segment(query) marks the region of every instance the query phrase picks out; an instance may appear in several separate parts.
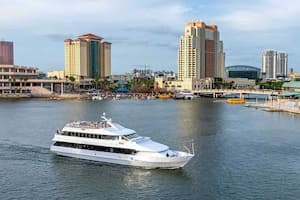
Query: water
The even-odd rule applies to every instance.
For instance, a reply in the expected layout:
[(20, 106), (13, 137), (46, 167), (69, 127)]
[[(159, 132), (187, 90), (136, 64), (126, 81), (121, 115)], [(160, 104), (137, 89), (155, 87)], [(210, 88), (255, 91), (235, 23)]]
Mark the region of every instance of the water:
[[(0, 199), (150, 199), (296, 199), (300, 199), (300, 116), (284, 113), (271, 113), (248, 108), (238, 105), (229, 105), (224, 102), (213, 103), (212, 99), (199, 99), (191, 101), (158, 100), (140, 101), (133, 100), (101, 101), (54, 101), (34, 100), (0, 101)], [(100, 163), (56, 156), (49, 151), (53, 134), (57, 128), (62, 128), (65, 123), (74, 120), (98, 120), (103, 111), (120, 123), (136, 130), (139, 134), (149, 136), (176, 149), (180, 149), (182, 141), (194, 139), (196, 155), (184, 169), (176, 170), (147, 170), (121, 166), (100, 164)]]

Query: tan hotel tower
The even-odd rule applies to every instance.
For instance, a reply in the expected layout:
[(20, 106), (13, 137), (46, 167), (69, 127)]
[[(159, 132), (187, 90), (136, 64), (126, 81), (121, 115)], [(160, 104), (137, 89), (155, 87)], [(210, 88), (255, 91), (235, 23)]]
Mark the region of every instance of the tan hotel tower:
[(111, 75), (111, 43), (102, 41), (103, 38), (93, 34), (86, 34), (78, 36), (75, 40), (69, 39), (64, 40), (65, 58), (65, 76), (72, 76), (78, 80), (85, 78), (97, 78), (95, 77), (102, 78)]
[(203, 22), (199, 21), (196, 22), (190, 22), (186, 25), (185, 30), (185, 34), (180, 37), (180, 42), (178, 52), (178, 79), (181, 80), (192, 78), (198, 79), (205, 78), (224, 77), (224, 69), (225, 55), (223, 51), (223, 42), (219, 38), (219, 33), (217, 25), (207, 25)]

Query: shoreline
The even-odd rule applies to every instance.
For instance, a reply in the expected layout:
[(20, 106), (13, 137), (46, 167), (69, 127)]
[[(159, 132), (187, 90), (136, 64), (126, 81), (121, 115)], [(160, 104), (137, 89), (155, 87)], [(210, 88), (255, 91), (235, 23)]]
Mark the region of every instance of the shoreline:
[(268, 112), (286, 112), (296, 114), (300, 114), (300, 100), (283, 99), (279, 99), (275, 101), (269, 101), (262, 103), (246, 104), (245, 107), (259, 109), (261, 109)]
[(148, 100), (157, 98), (157, 96), (152, 94), (153, 93), (135, 93), (125, 94), (109, 93), (105, 93), (94, 95), (83, 94), (71, 93), (66, 93), (68, 94), (64, 94), (60, 95), (61, 94), (41, 95), (21, 94), (4, 94), (0, 95), (0, 100), (21, 99), (35, 99), (56, 100), (60, 100), (77, 99), (88, 100), (92, 100), (92, 96), (99, 96), (103, 99), (100, 100), (109, 99), (148, 99)]
[(0, 101), (2, 98), (2, 100), (19, 99), (43, 99), (52, 100), (75, 99), (86, 99), (87, 97), (87, 95), (76, 94), (72, 94), (54, 95), (21, 95), (17, 94), (19, 95), (0, 95)]

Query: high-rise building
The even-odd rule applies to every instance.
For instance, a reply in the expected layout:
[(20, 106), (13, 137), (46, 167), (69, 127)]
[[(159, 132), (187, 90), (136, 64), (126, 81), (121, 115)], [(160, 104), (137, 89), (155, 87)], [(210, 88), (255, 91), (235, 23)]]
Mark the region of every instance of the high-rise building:
[[(103, 42), (101, 45), (101, 51), (100, 49), (101, 55), (101, 73), (99, 73), (105, 77), (112, 75), (111, 74), (111, 43), (109, 42)], [(102, 77), (101, 75), (100, 77)]]
[(203, 78), (224, 77), (224, 69), (225, 55), (223, 51), (223, 42), (219, 38), (219, 33), (218, 29), (216, 25), (206, 25), (204, 22), (198, 21), (196, 22), (190, 22), (186, 25), (185, 30), (185, 34), (180, 37), (180, 42), (178, 52), (178, 79), (181, 80), (189, 78), (194, 78), (198, 79)]
[(0, 41), (0, 64), (3, 65), (13, 65), (14, 63), (13, 45), (13, 42), (5, 41)]
[(109, 76), (111, 73), (111, 43), (102, 41), (103, 38), (93, 34), (86, 34), (78, 36), (75, 40), (69, 39), (64, 40), (65, 56), (65, 76), (72, 76), (78, 80), (84, 78), (99, 78)]
[(223, 41), (219, 41), (218, 51), (217, 56), (217, 70), (216, 77), (223, 78), (225, 77), (225, 53), (223, 51)]
[(262, 54), (262, 69), (263, 77), (267, 79), (276, 79), (280, 77), (287, 77), (288, 71), (288, 57), (287, 53), (283, 52), (279, 52), (275, 50), (264, 50)]
[(287, 77), (288, 75), (288, 57), (287, 53), (283, 52), (277, 52), (277, 58), (276, 73), (276, 77)]

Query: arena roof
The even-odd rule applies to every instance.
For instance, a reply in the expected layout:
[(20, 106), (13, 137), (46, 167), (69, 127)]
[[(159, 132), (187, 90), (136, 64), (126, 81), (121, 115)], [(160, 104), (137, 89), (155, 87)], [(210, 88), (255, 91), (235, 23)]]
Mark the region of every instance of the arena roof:
[(233, 66), (228, 66), (225, 68), (227, 72), (228, 71), (255, 71), (260, 72), (261, 70), (262, 69), (253, 66), (245, 65), (231, 65)]

